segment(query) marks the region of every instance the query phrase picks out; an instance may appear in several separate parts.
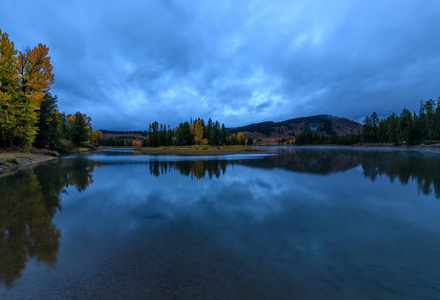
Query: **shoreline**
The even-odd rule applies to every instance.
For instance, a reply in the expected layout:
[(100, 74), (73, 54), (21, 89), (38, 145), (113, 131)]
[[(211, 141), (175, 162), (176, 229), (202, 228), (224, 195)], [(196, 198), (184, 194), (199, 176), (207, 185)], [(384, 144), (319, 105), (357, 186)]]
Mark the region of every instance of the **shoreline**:
[(43, 153), (32, 153), (10, 152), (0, 152), (0, 174), (4, 174), (19, 168), (39, 163), (57, 159), (59, 157), (54, 155), (55, 153), (51, 154)]

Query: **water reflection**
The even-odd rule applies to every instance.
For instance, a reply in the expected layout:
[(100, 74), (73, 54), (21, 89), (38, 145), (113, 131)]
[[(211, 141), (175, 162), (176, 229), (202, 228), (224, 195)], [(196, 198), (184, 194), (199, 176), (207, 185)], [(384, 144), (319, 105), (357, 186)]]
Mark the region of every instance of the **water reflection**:
[[(279, 148), (276, 156), (268, 156), (261, 159), (210, 160), (173, 158), (169, 160), (126, 160), (122, 155), (120, 164), (107, 158), (102, 162), (92, 155), (80, 158), (71, 158), (25, 170), (0, 178), (0, 283), (10, 288), (21, 274), (30, 258), (49, 266), (57, 264), (58, 271), (50, 274), (35, 268), (20, 279), (15, 291), (16, 298), (25, 298), (20, 290), (25, 287), (28, 294), (40, 296), (50, 292), (63, 299), (77, 293), (86, 299), (91, 291), (98, 298), (124, 298), (124, 293), (133, 293), (133, 298), (180, 298), (205, 298), (210, 295), (227, 298), (292, 298), (297, 295), (312, 299), (324, 289), (330, 295), (338, 294), (333, 289), (350, 290), (354, 299), (360, 293), (367, 298), (375, 298), (377, 289), (392, 295), (389, 288), (419, 291), (411, 282), (426, 282), (431, 289), (436, 288), (437, 260), (438, 251), (436, 201), (421, 201), (411, 193), (418, 186), (421, 192), (439, 197), (439, 174), (440, 160), (439, 156), (412, 152)], [(403, 184), (390, 184), (386, 177)], [(54, 286), (59, 289), (57, 294), (51, 290)]]
[(181, 174), (193, 178), (201, 179), (206, 176), (218, 178), (226, 173), (227, 168), (235, 163), (254, 167), (271, 169), (278, 168), (300, 173), (306, 173), (324, 175), (346, 171), (361, 166), (365, 177), (373, 181), (379, 176), (388, 176), (393, 183), (396, 179), (402, 184), (407, 184), (411, 179), (416, 181), (420, 192), (426, 195), (434, 194), (438, 199), (440, 196), (440, 155), (436, 153), (429, 153), (413, 151), (368, 151), (344, 148), (340, 149), (316, 148), (286, 148), (280, 147), (272, 150), (278, 155), (267, 156), (262, 159), (216, 160), (152, 161), (148, 161), (150, 174), (156, 177), (175, 171)]
[(420, 192), (427, 196), (433, 193), (438, 198), (440, 198), (440, 160), (440, 154), (436, 152), (383, 150), (374, 150), (368, 151), (356, 149), (350, 149), (344, 148), (340, 149), (316, 148), (279, 148), (274, 150), (278, 155), (274, 156), (270, 156), (263, 160), (243, 160), (242, 163), (246, 165), (263, 168), (281, 168), (296, 172), (326, 175), (333, 173), (349, 170), (358, 166), (362, 167), (364, 176), (373, 181), (379, 176), (386, 175), (393, 183), (396, 179), (402, 184), (407, 184), (411, 179), (416, 181)]
[(279, 147), (270, 149), (278, 155), (270, 156), (263, 160), (253, 160), (251, 161), (243, 160), (243, 164), (256, 167), (273, 169), (276, 168), (280, 168), (295, 172), (304, 173), (320, 174), (323, 175), (352, 169), (360, 164), (359, 157), (359, 152), (347, 151), (342, 151), (302, 148), (289, 148)]
[(363, 152), (360, 159), (363, 170), (364, 176), (374, 181), (378, 176), (387, 175), (393, 183), (396, 179), (402, 184), (407, 184), (411, 179), (416, 181), (420, 192), (427, 196), (434, 192), (435, 197), (440, 199), (440, 155), (437, 154), (423, 155), (419, 153), (409, 152), (387, 153), (367, 152)]
[(197, 160), (193, 161), (149, 161), (149, 168), (151, 175), (157, 177), (168, 173), (172, 171), (178, 171), (181, 175), (188, 176), (192, 178), (203, 179), (206, 175), (210, 178), (214, 177), (219, 178), (220, 176), (225, 174), (226, 170), (228, 164), (232, 164), (235, 162), (230, 162), (222, 160), (219, 161), (213, 160), (206, 161), (202, 160)]
[(61, 210), (61, 195), (66, 192), (66, 187), (73, 186), (80, 192), (85, 190), (93, 181), (92, 175), (94, 167), (101, 165), (84, 159), (82, 160), (70, 160), (56, 167), (51, 163), (32, 168), (21, 170), (12, 175), (0, 177), (0, 282), (9, 288), (13, 285), (15, 279), (19, 277), (28, 259), (33, 258), (50, 266), (57, 263), (57, 255), (60, 245), (59, 241), (61, 234), (60, 230), (51, 222), (57, 210)]

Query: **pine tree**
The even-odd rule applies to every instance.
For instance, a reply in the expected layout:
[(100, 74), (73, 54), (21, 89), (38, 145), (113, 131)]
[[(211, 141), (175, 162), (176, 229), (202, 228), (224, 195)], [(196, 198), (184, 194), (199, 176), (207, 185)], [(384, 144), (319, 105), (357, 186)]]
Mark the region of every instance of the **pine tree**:
[(220, 136), (220, 143), (224, 145), (228, 144), (227, 143), (227, 132), (224, 124), (222, 124)]
[(43, 100), (40, 104), (38, 128), (38, 132), (34, 143), (36, 147), (42, 148), (47, 146), (53, 148), (59, 145), (60, 140), (59, 121), (57, 115), (58, 115), (57, 106), (57, 96), (52, 96), (48, 91)]
[(87, 123), (83, 116), (80, 112), (76, 112), (73, 116), (69, 117), (69, 126), (68, 128), (70, 139), (74, 145), (78, 147), (82, 145), (88, 141), (89, 139), (89, 134), (87, 126)]

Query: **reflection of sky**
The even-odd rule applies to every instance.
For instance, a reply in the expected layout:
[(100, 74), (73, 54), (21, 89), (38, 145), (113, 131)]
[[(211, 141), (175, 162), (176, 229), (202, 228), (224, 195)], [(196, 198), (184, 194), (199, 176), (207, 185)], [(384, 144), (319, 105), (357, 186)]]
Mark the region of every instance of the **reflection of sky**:
[[(83, 227), (83, 233), (97, 234), (100, 228), (113, 234), (118, 233), (124, 235), (128, 231), (137, 230), (146, 219), (163, 218), (167, 220), (179, 219), (189, 216), (209, 226), (210, 215), (214, 213), (228, 220), (238, 220), (244, 217), (252, 222), (264, 223), (266, 219), (285, 214), (292, 207), (311, 207), (325, 214), (336, 209), (351, 209), (368, 214), (373, 214), (377, 217), (390, 219), (438, 231), (436, 217), (440, 209), (433, 197), (418, 195), (414, 182), (404, 186), (396, 182), (391, 184), (386, 176), (374, 182), (364, 178), (359, 168), (347, 173), (340, 173), (327, 177), (318, 177), (314, 175), (293, 173), (285, 170), (267, 170), (235, 165), (227, 167), (226, 174), (218, 178), (195, 180), (181, 175), (175, 170), (158, 177), (151, 176), (147, 164), (124, 164), (122, 165), (108, 165), (95, 169), (93, 174), (94, 182), (85, 192), (79, 193), (72, 187), (68, 189), (68, 196), (63, 199), (63, 210), (77, 209), (74, 220), (77, 224), (75, 230)], [(90, 231), (85, 228), (91, 226), (94, 230)], [(63, 236), (68, 232), (67, 228), (63, 232)], [(107, 219), (114, 222), (102, 222)]]
[[(88, 281), (105, 285), (99, 280), (110, 280), (124, 269), (138, 264), (142, 256), (150, 266), (159, 260), (159, 269), (148, 269), (150, 276), (161, 277), (165, 269), (180, 278), (195, 273), (212, 273), (221, 278), (218, 284), (231, 280), (260, 292), (280, 290), (285, 293), (277, 296), (288, 298), (298, 292), (304, 299), (325, 295), (329, 297), (342, 294), (349, 298), (379, 298), (410, 295), (440, 295), (434, 288), (440, 271), (440, 262), (437, 254), (440, 250), (439, 202), (432, 196), (418, 195), (416, 183), (411, 181), (406, 185), (390, 181), (386, 176), (378, 177), (374, 182), (363, 176), (361, 167), (327, 176), (299, 173), (281, 169), (265, 169), (237, 164), (227, 166), (225, 174), (218, 178), (194, 180), (174, 170), (157, 177), (151, 175), (148, 163), (105, 164), (93, 172), (94, 183), (81, 193), (71, 186), (62, 200), (62, 211), (57, 213), (53, 221), (62, 232), (58, 266), (49, 271), (33, 263), (29, 265), (19, 282), (24, 286), (32, 284), (42, 288), (35, 295), (44, 294), (45, 282), (55, 281), (62, 288), (66, 288), (65, 276), (78, 283)], [(185, 265), (181, 270), (176, 268), (176, 261)], [(411, 284), (423, 281), (423, 285)], [(108, 269), (116, 275), (107, 274)]]

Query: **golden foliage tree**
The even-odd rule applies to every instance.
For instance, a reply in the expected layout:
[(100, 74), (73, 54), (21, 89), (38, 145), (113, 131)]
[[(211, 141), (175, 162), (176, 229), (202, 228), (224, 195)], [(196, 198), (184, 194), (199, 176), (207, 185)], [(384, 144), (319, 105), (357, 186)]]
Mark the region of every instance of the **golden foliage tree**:
[(203, 137), (203, 127), (204, 127), (202, 122), (200, 119), (195, 122), (194, 135), (194, 139), (196, 144), (199, 145), (202, 143)]
[(38, 118), (38, 111), (45, 95), (54, 81), (54, 76), (52, 73), (53, 67), (50, 62), (50, 56), (48, 56), (49, 48), (41, 43), (32, 49), (28, 49), (24, 51), (20, 51), (17, 58), (18, 62), (17, 64), (19, 76), (18, 87), (18, 95), (15, 106), (17, 113), (17, 119), (16, 126), (13, 131), (14, 138), (21, 142), (25, 141), (25, 146), (31, 145), (36, 135), (38, 127), (36, 125)]
[(235, 134), (231, 134), (230, 139), (230, 144), (232, 145), (236, 145), (237, 143), (237, 135)]
[(243, 132), (242, 134), (241, 132), (237, 134), (237, 143), (240, 145), (245, 145), (245, 138), (243, 134)]
[(5, 141), (13, 139), (12, 131), (16, 126), (16, 115), (14, 101), (16, 98), (16, 90), (18, 81), (17, 62), (17, 50), (14, 49), (14, 43), (10, 41), (7, 33), (0, 30), (0, 139)]
[(49, 49), (46, 45), (40, 44), (32, 49), (28, 49), (19, 52), (14, 49), (14, 43), (9, 40), (8, 34), (0, 30), (0, 140), (4, 145), (8, 143), (12, 146), (14, 142), (19, 146), (30, 146), (34, 140), (38, 129), (37, 124), (39, 116), (38, 112), (40, 108), (40, 104), (54, 80), (53, 69), (48, 55)]
[(93, 138), (92, 142), (94, 146), (98, 146), (98, 141), (102, 136), (102, 131), (98, 130), (94, 131), (92, 131), (93, 137)]
[(140, 147), (141, 147), (141, 141), (133, 140), (132, 142), (132, 146), (137, 148)]

